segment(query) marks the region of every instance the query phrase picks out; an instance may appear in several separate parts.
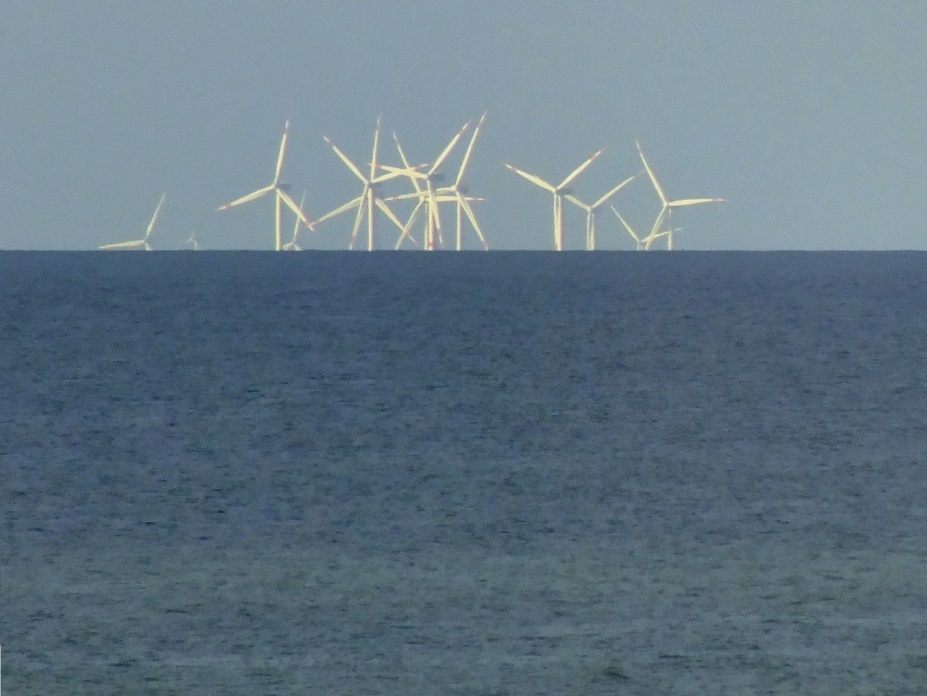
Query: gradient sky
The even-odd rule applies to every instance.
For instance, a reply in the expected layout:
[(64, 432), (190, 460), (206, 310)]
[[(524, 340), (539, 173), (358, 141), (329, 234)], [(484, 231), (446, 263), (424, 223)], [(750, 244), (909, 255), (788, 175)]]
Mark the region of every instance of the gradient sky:
[[(152, 245), (178, 249), (193, 231), (206, 248), (263, 249), (274, 245), (271, 199), (219, 214), (215, 207), (270, 182), (284, 121), (293, 118), (284, 176), (297, 199), (306, 188), (308, 216), (313, 219), (360, 193), (360, 185), (321, 139), (326, 134), (362, 167), (369, 161), (374, 121), (383, 115), (382, 159), (398, 163), (390, 135), (395, 129), (412, 161), (432, 160), (465, 121), (489, 112), (466, 178), (472, 193), (488, 198), (475, 209), (493, 249), (551, 249), (550, 195), (504, 169), (505, 161), (549, 179), (560, 179), (598, 148), (608, 148), (573, 187), (577, 196), (591, 200), (640, 168), (633, 142), (640, 141), (670, 197), (720, 196), (729, 202), (678, 211), (679, 249), (927, 249), (927, 93), (923, 82), (927, 71), (927, 3), (916, 0), (877, 3), (866, 0), (643, 2), (598, 1), (282, 0), (265, 1), (93, 0), (86, 2), (29, 1), (0, 3), (0, 249), (82, 249), (141, 236), (163, 191), (168, 195)], [(649, 228), (659, 209), (658, 198), (644, 178), (622, 190), (614, 202), (639, 229)], [(346, 248), (353, 220), (351, 213), (322, 225), (318, 238), (303, 237), (305, 248)], [(631, 249), (630, 239), (608, 210), (598, 223), (599, 249)], [(568, 204), (564, 223), (567, 248), (583, 246), (584, 214)], [(397, 234), (382, 220), (382, 247), (390, 246)], [(454, 175), (462, 146), (446, 168)]]

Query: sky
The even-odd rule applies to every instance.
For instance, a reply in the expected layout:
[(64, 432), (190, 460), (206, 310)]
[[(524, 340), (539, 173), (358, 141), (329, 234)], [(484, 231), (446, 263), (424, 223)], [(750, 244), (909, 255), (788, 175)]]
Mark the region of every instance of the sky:
[[(465, 177), (482, 228), (492, 249), (549, 249), (553, 246), (551, 195), (505, 169), (504, 162), (557, 182), (598, 149), (606, 150), (572, 185), (575, 196), (590, 201), (641, 169), (636, 140), (670, 198), (723, 197), (726, 202), (680, 209), (673, 216), (676, 249), (733, 250), (927, 249), (927, 95), (923, 77), (927, 72), (927, 4), (918, 0), (761, 0), (639, 1), (361, 0), (93, 0), (87, 1), (11, 0), (0, 7), (0, 249), (81, 250), (141, 237), (163, 192), (168, 194), (150, 243), (157, 249), (183, 248), (191, 233), (207, 249), (273, 249), (273, 203), (270, 197), (225, 212), (215, 208), (271, 182), (284, 123), (292, 119), (283, 175), (297, 201), (305, 189), (307, 217), (315, 219), (360, 194), (362, 185), (322, 140), (326, 135), (363, 170), (369, 165), (375, 121), (382, 117), (380, 159), (398, 165), (392, 132), (415, 163), (431, 162), (465, 122), (488, 112)], [(635, 179), (611, 201), (638, 231), (647, 232), (661, 204), (646, 176)], [(317, 235), (300, 234), (304, 249), (345, 249), (351, 234), (353, 212), (320, 224)], [(597, 218), (598, 249), (634, 249), (632, 240), (607, 208)], [(567, 202), (564, 220), (565, 248), (584, 246), (585, 213)], [(399, 234), (382, 215), (377, 221), (378, 246), (390, 249)], [(443, 167), (447, 178), (455, 177), (468, 135)], [(411, 191), (408, 181), (384, 183), (384, 196)], [(453, 224), (453, 210), (444, 208), (445, 234)], [(408, 216), (408, 203), (396, 203), (397, 216)], [(480, 248), (468, 230), (464, 248)], [(291, 235), (293, 217), (287, 214), (284, 235)]]

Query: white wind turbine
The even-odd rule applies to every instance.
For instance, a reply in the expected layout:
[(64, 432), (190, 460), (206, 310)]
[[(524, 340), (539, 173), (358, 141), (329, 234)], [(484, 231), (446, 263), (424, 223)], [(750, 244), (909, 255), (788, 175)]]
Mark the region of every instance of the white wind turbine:
[(565, 198), (577, 206), (585, 210), (587, 214), (586, 227), (586, 249), (591, 251), (595, 249), (596, 244), (595, 227), (595, 215), (600, 208), (626, 185), (636, 178), (639, 174), (635, 174), (621, 182), (591, 204), (586, 204), (571, 194), (566, 194)]
[(662, 226), (665, 220), (669, 220), (670, 228), (666, 231), (667, 239), (667, 250), (673, 250), (673, 230), (671, 224), (671, 212), (676, 208), (712, 202), (722, 202), (726, 200), (722, 198), (699, 198), (668, 200), (663, 190), (652, 171), (643, 153), (640, 143), (636, 142), (637, 147), (641, 160), (654, 187), (662, 202), (662, 207), (647, 238), (652, 242), (658, 236), (663, 236), (658, 231)]
[(406, 170), (397, 168), (384, 174), (377, 175), (378, 163), (378, 145), (381, 120), (378, 116), (375, 129), (369, 176), (365, 176), (357, 166), (327, 137), (323, 136), (324, 140), (347, 167), (364, 185), (363, 191), (360, 195), (326, 214), (312, 224), (318, 224), (356, 207), (357, 213), (348, 249), (354, 248), (364, 214), (367, 214), (368, 251), (373, 251), (375, 247), (374, 225), (375, 213), (374, 207), (378, 207), (399, 230), (403, 230), (403, 225), (389, 207), (377, 194), (380, 184), (408, 173)]
[(452, 193), (457, 202), (456, 211), (456, 251), (462, 250), (463, 216), (465, 214), (481, 243), (484, 250), (488, 250), (488, 244), (478, 224), (475, 216), (468, 202), (480, 199), (467, 196), (467, 187), (462, 184), (463, 177), (473, 151), (476, 140), (487, 115), (485, 111), (479, 120), (469, 143), (456, 178), (453, 184), (445, 189), (439, 189), (439, 193), (445, 191)]
[(271, 184), (239, 198), (218, 208), (220, 212), (260, 198), (271, 193), (275, 193), (275, 250), (280, 251), (282, 247), (282, 203), (286, 204), (296, 215), (305, 226), (310, 227), (309, 222), (287, 192), (289, 185), (280, 181), (290, 125), (291, 120), (287, 119), (280, 146), (274, 178)]
[(602, 148), (585, 161), (556, 186), (535, 175), (519, 169), (509, 164), (504, 165), (510, 170), (543, 189), (550, 191), (553, 197), (553, 223), (554, 245), (556, 251), (563, 251), (563, 197), (570, 192), (569, 185), (605, 150)]
[[(405, 169), (382, 165), (381, 168), (389, 172), (403, 174), (412, 180), (416, 191), (405, 198), (418, 198), (418, 202), (402, 231), (396, 247), (400, 246), (405, 238), (409, 237), (412, 224), (423, 206), (428, 214), (423, 249), (434, 250), (436, 237), (443, 247), (443, 235), (438, 208), (438, 202), (454, 200), (460, 202), (465, 196), (458, 197), (454, 194), (449, 194), (451, 187), (441, 189), (435, 188), (435, 183), (441, 181), (444, 175), (439, 170), (470, 125), (469, 120), (453, 137), (435, 161), (424, 171), (420, 171), (416, 168), (410, 168), (397, 135), (393, 135)], [(425, 188), (423, 191), (419, 181), (424, 181)], [(463, 204), (470, 209), (465, 199)], [(470, 222), (476, 221), (474, 215)]]
[(191, 245), (191, 250), (198, 251), (200, 250), (200, 246), (195, 236), (195, 232), (196, 231), (192, 232), (190, 237), (186, 243)]
[(680, 227), (673, 230), (665, 230), (656, 234), (651, 234), (644, 238), (640, 237), (614, 207), (610, 206), (611, 209), (621, 222), (626, 230), (636, 243), (636, 250), (641, 251), (649, 251), (652, 244), (656, 239), (669, 236), (674, 232), (680, 231)]
[(166, 191), (161, 197), (147, 228), (144, 236), (142, 239), (103, 245), (98, 248), (102, 250), (121, 250), (142, 249), (146, 251), (153, 250), (148, 241), (153, 230), (161, 208), (166, 197)]

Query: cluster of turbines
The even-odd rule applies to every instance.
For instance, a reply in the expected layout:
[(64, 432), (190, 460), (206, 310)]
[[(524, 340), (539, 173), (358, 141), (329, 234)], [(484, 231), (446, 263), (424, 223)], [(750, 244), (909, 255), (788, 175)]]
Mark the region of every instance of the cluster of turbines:
[[(441, 168), (472, 124), (468, 120), (431, 163), (411, 165), (396, 134), (393, 137), (400, 161), (399, 165), (381, 164), (379, 158), (381, 119), (377, 118), (369, 167), (366, 174), (328, 137), (322, 136), (334, 153), (362, 184), (361, 194), (314, 220), (309, 220), (304, 211), (305, 191), (299, 204), (289, 195), (290, 185), (281, 180), (291, 120), (286, 122), (271, 183), (219, 207), (217, 211), (225, 211), (272, 194), (275, 204), (275, 249), (279, 251), (300, 251), (299, 234), (303, 228), (315, 234), (321, 224), (348, 211), (355, 210), (355, 218), (348, 249), (356, 249), (362, 226), (366, 223), (366, 249), (371, 251), (377, 248), (376, 227), (376, 210), (380, 211), (398, 231), (394, 249), (408, 245), (427, 250), (447, 248), (439, 207), (451, 203), (456, 205), (455, 249), (463, 249), (464, 219), (468, 221), (484, 250), (488, 250), (489, 246), (470, 204), (485, 199), (470, 195), (463, 181), (475, 144), (486, 117), (485, 112), (474, 128), (456, 176), (451, 183), (440, 185), (446, 180)], [(603, 152), (604, 148), (597, 151), (557, 184), (506, 163), (508, 169), (533, 184), (551, 193), (553, 201), (553, 238), (555, 251), (563, 250), (563, 200), (567, 201), (586, 211), (586, 250), (596, 250), (596, 214), (622, 189), (645, 171), (661, 201), (661, 208), (649, 232), (645, 235), (638, 234), (612, 205), (608, 205), (634, 241), (638, 250), (650, 250), (655, 242), (665, 238), (668, 251), (673, 249), (672, 211), (680, 207), (724, 201), (724, 198), (690, 198), (669, 200), (637, 142), (636, 147), (644, 169), (620, 182), (592, 203), (585, 202), (574, 196), (570, 186)], [(105, 250), (153, 249), (149, 241), (165, 199), (165, 193), (160, 199), (143, 238), (99, 246)], [(386, 181), (405, 179), (411, 184), (411, 191), (390, 196), (383, 196), (382, 187)], [(284, 205), (296, 216), (292, 237), (284, 243), (282, 226)], [(397, 201), (415, 201), (411, 214), (403, 222), (388, 204)], [(421, 213), (425, 215), (419, 238), (413, 231)], [(194, 249), (200, 249), (194, 233), (187, 242)]]

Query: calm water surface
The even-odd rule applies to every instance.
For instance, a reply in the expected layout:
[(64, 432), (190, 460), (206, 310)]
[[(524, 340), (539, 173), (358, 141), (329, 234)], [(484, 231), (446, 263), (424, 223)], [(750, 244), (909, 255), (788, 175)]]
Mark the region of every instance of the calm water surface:
[(0, 252), (0, 326), (0, 467), (3, 683), (12, 694), (91, 693), (569, 694), (923, 694), (927, 669), (927, 253), (550, 253), (376, 254), (222, 252), (129, 254)]

